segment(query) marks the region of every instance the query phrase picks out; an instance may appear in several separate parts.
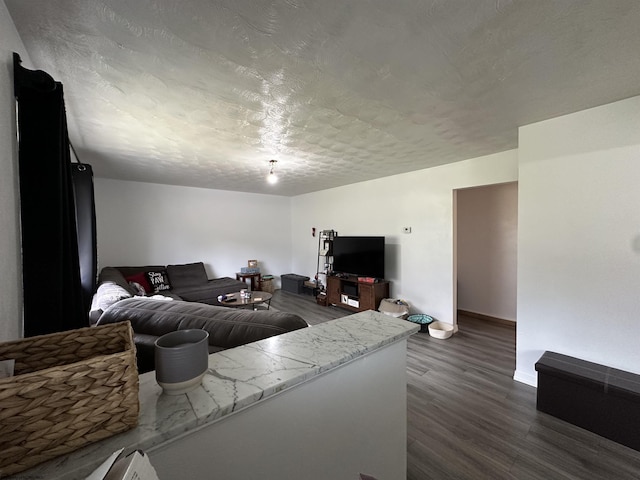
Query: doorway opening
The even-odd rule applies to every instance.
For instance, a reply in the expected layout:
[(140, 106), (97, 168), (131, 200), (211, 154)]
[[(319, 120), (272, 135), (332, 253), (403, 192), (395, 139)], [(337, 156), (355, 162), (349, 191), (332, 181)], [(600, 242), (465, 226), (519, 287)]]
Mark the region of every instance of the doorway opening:
[(517, 182), (497, 184), (453, 190), (454, 234), (454, 315), (456, 326), (460, 328), (459, 316), (515, 328), (516, 321), (517, 273), (517, 204), (518, 186)]

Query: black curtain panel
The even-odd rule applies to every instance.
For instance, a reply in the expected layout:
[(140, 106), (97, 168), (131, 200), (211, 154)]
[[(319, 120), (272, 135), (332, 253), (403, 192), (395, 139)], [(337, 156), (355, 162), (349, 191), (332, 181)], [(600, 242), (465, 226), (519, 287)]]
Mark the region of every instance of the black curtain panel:
[(75, 213), (78, 242), (79, 263), (84, 311), (89, 312), (93, 295), (96, 289), (97, 267), (95, 208), (95, 203), (92, 168), (89, 164), (73, 163), (71, 167), (75, 205)]
[(70, 155), (62, 84), (55, 81), (45, 72), (27, 70), (21, 66), (19, 56), (14, 53), (14, 84), (17, 101), (19, 169), (23, 273), (24, 336), (32, 336), (88, 326), (88, 313), (84, 306), (80, 273)]

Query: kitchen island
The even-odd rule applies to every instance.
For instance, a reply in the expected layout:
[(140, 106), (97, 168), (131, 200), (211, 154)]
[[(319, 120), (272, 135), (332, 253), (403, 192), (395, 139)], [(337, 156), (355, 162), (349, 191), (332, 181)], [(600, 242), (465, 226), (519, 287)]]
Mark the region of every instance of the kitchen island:
[(334, 478), (358, 478), (358, 472), (381, 478), (404, 478), (406, 474), (406, 340), (420, 328), (409, 322), (371, 311), (367, 311), (209, 355), (209, 369), (201, 386), (186, 394), (171, 396), (163, 394), (152, 372), (140, 375), (140, 418), (136, 428), (17, 474), (14, 478), (83, 479), (113, 452), (121, 448), (128, 452), (138, 449), (147, 452), (161, 479), (180, 478), (202, 479), (291, 478), (319, 479)]

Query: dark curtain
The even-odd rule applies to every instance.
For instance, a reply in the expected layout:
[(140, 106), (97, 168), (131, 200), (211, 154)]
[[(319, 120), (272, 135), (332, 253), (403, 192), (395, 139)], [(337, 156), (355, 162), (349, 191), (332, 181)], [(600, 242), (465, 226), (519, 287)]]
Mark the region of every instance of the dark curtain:
[(74, 163), (71, 166), (75, 205), (75, 213), (78, 241), (79, 264), (84, 311), (88, 313), (90, 309), (92, 297), (96, 289), (97, 267), (95, 208), (95, 202), (92, 167), (88, 164)]
[(88, 309), (84, 306), (80, 275), (74, 197), (72, 182), (70, 155), (62, 84), (54, 81), (45, 72), (28, 70), (20, 66), (20, 57), (14, 54), (14, 84), (18, 107), (19, 173), (23, 270), (24, 336), (32, 336), (88, 326)]

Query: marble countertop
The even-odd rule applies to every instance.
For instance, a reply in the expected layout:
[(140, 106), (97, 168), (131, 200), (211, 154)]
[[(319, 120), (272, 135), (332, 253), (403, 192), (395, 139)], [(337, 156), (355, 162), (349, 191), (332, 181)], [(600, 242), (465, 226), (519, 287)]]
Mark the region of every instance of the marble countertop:
[(210, 355), (208, 369), (201, 386), (186, 394), (174, 396), (164, 395), (156, 382), (154, 371), (140, 375), (140, 413), (138, 427), (30, 469), (14, 477), (19, 478), (76, 479), (88, 475), (113, 452), (124, 447), (126, 452), (137, 449), (148, 450), (178, 436), (224, 417), (382, 347), (404, 339), (420, 329), (417, 325), (376, 312), (366, 311), (317, 325), (310, 328), (295, 331)]

